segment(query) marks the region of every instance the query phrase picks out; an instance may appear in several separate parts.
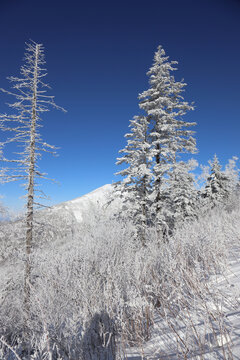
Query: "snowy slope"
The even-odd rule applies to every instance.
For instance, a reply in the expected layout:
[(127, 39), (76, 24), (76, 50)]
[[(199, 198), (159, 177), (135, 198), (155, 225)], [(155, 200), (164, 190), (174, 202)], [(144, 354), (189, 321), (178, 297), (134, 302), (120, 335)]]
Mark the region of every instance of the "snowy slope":
[[(229, 298), (228, 306), (225, 307), (223, 312), (229, 324), (229, 333), (223, 336), (218, 333), (214, 335), (211, 333), (206, 334), (206, 330), (199, 319), (194, 319), (194, 326), (197, 332), (203, 336), (207, 336), (211, 338), (211, 348), (204, 348), (204, 355), (196, 354), (193, 359), (202, 359), (206, 360), (219, 359), (224, 359), (221, 344), (231, 345), (233, 353), (233, 359), (240, 359), (240, 260), (238, 256), (240, 252), (239, 248), (230, 252), (229, 266), (226, 270), (225, 274), (209, 280), (210, 285), (212, 280), (219, 290), (219, 293)], [(152, 337), (149, 341), (145, 343), (141, 349), (137, 348), (129, 348), (126, 352), (128, 360), (139, 360), (143, 358), (150, 360), (168, 359), (177, 360), (179, 355), (174, 352), (172, 345), (176, 341), (176, 334), (167, 327), (160, 319), (156, 310), (152, 332)], [(111, 184), (107, 184), (83, 196), (57, 205), (55, 209), (59, 211), (64, 210), (74, 215), (77, 221), (82, 223), (89, 217), (92, 212), (100, 211), (107, 207), (113, 188)], [(179, 323), (179, 335), (185, 334), (187, 330), (185, 325)], [(216, 317), (218, 317), (218, 312), (215, 304), (208, 304), (211, 310), (216, 313)], [(115, 199), (115, 209), (119, 206), (119, 199)]]
[[(208, 283), (209, 288), (217, 288), (219, 293), (214, 303), (212, 297), (206, 304), (216, 323), (223, 321), (228, 324), (226, 332), (220, 333), (219, 326), (213, 331), (207, 327), (200, 315), (196, 313), (189, 314), (192, 322), (191, 326), (177, 319), (174, 330), (163, 320), (159, 313), (160, 309), (155, 310), (150, 340), (142, 343), (137, 347), (124, 349), (124, 359), (133, 360), (166, 360), (193, 359), (197, 360), (230, 359), (240, 359), (240, 233), (240, 229), (239, 233), (231, 231), (231, 239), (228, 243), (229, 251), (229, 259), (228, 266), (222, 274), (209, 276)], [(94, 215), (106, 212), (111, 214), (112, 209), (120, 208), (119, 199), (114, 200), (113, 206), (108, 205), (113, 189), (113, 185), (107, 184), (83, 196), (57, 205), (51, 209), (42, 211), (43, 220), (50, 218), (54, 223), (54, 219), (51, 215), (51, 211), (61, 214), (60, 220), (64, 222), (69, 214), (71, 220), (72, 215), (77, 221), (77, 230), (81, 229), (80, 236), (75, 238), (71, 228), (72, 224), (69, 220), (69, 228), (64, 225), (62, 230), (60, 221), (56, 223), (59, 233), (55, 233), (42, 244), (43, 230), (41, 229), (36, 248), (36, 257), (40, 256), (39, 265), (42, 259), (52, 265), (54, 256), (58, 256), (63, 265), (73, 260), (71, 249), (80, 249), (80, 255), (86, 250), (93, 238), (89, 235), (89, 227), (87, 233), (84, 233), (84, 224), (88, 221), (93, 228), (91, 234), (96, 234), (97, 242), (105, 242), (109, 234), (109, 226), (104, 234), (98, 224), (98, 220)], [(20, 245), (14, 242), (14, 247), (5, 249), (4, 256), (8, 252), (9, 256), (0, 261), (0, 294), (5, 294), (6, 285), (12, 282), (21, 283), (23, 271), (23, 263), (19, 254)], [(196, 334), (202, 345), (199, 350), (186, 352), (186, 358), (176, 353), (176, 344), (181, 344), (181, 339), (186, 340), (188, 334)], [(63, 277), (59, 278), (64, 284), (61, 291), (70, 284), (68, 279), (69, 273), (63, 271)], [(236, 211), (232, 216), (232, 223), (227, 224), (231, 228), (236, 223), (239, 229), (239, 218)], [(225, 344), (225, 349), (231, 348), (232, 356), (224, 355), (221, 344)], [(86, 287), (86, 296), (92, 296), (92, 292)], [(12, 230), (13, 234), (20, 226), (16, 223)], [(58, 275), (49, 267), (52, 272), (50, 278)], [(215, 228), (219, 228), (219, 224), (216, 220)], [(65, 274), (68, 280), (64, 283)], [(91, 245), (88, 253), (92, 253)], [(105, 251), (103, 246), (103, 254), (105, 257)], [(107, 219), (106, 224), (111, 223)], [(84, 236), (88, 236), (86, 242)], [(224, 302), (218, 301), (223, 298)]]
[(111, 184), (107, 184), (81, 197), (76, 198), (72, 200), (62, 203), (53, 208), (58, 211), (64, 210), (70, 212), (75, 217), (78, 222), (82, 222), (88, 217), (91, 212), (100, 210), (105, 207), (107, 207), (113, 188)]
[[(216, 321), (221, 321), (222, 316), (228, 325), (226, 331), (221, 332), (206, 331), (202, 319), (192, 318), (195, 333), (197, 333), (203, 344), (202, 351), (198, 351), (193, 355), (186, 355), (185, 359), (203, 360), (234, 359), (240, 359), (240, 266), (239, 249), (235, 249), (230, 256), (229, 263), (223, 275), (209, 278), (209, 285), (213, 284), (217, 286), (220, 295), (224, 297), (226, 301), (224, 305), (220, 302), (206, 304), (209, 308), (210, 312), (216, 317)], [(177, 332), (172, 331), (161, 319), (156, 310), (151, 339), (143, 344), (141, 348), (130, 348), (126, 350), (128, 360), (175, 360), (182, 359), (176, 352), (174, 344), (187, 333), (188, 327), (183, 323), (178, 321)], [(222, 344), (226, 348), (231, 348), (230, 355), (225, 353)], [(204, 343), (207, 338), (210, 340), (207, 346)]]
[[(224, 359), (223, 351), (221, 345), (231, 346), (233, 353), (233, 359), (240, 359), (240, 306), (237, 305), (240, 301), (240, 261), (237, 255), (239, 250), (235, 252), (236, 258), (232, 255), (229, 260), (229, 266), (224, 275), (209, 280), (209, 284), (213, 281), (216, 283), (220, 293), (229, 297), (229, 301), (223, 312), (226, 319), (229, 324), (229, 332), (224, 335), (217, 333), (207, 332), (200, 318), (193, 319), (195, 331), (202, 337), (203, 344), (206, 336), (211, 338), (210, 347), (204, 347), (203, 354), (196, 353), (194, 357), (189, 358), (209, 360), (216, 359)], [(176, 334), (167, 327), (160, 319), (156, 310), (152, 332), (152, 337), (149, 341), (145, 343), (141, 349), (137, 348), (129, 348), (126, 352), (128, 360), (139, 360), (144, 358), (149, 360), (168, 359), (176, 360), (180, 357), (175, 351), (175, 346), (171, 346), (177, 341)], [(64, 210), (73, 214), (77, 221), (82, 223), (90, 216), (92, 212), (100, 211), (106, 208), (113, 189), (112, 185), (108, 184), (80, 197), (63, 203), (56, 206), (55, 209), (60, 211)], [(185, 325), (179, 322), (179, 336), (184, 335), (188, 330)], [(218, 317), (218, 312), (215, 304), (208, 303), (210, 310)], [(118, 205), (118, 201), (116, 201), (116, 209)]]

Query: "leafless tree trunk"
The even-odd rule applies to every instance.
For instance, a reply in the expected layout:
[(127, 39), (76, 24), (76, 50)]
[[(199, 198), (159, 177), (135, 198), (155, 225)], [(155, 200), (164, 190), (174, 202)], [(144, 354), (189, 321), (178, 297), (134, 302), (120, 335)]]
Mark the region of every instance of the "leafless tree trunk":
[[(25, 317), (25, 327), (24, 331), (26, 336), (25, 340), (26, 344), (29, 342), (30, 318), (30, 294), (33, 287), (31, 283), (32, 263), (31, 257), (33, 245), (34, 207), (43, 205), (37, 202), (36, 197), (45, 198), (36, 194), (36, 178), (42, 178), (47, 179), (46, 174), (41, 172), (38, 168), (37, 161), (43, 152), (55, 154), (56, 148), (42, 140), (40, 132), (40, 117), (42, 113), (49, 111), (49, 107), (53, 107), (57, 109), (65, 110), (57, 106), (54, 101), (54, 96), (47, 95), (48, 84), (44, 83), (43, 79), (47, 74), (45, 67), (45, 58), (43, 45), (32, 41), (26, 45), (25, 64), (20, 68), (21, 77), (9, 77), (14, 91), (7, 91), (1, 88), (0, 91), (15, 97), (16, 101), (8, 105), (13, 109), (17, 111), (17, 115), (12, 115), (0, 114), (0, 130), (11, 134), (5, 141), (0, 143), (0, 159), (5, 162), (12, 164), (8, 168), (4, 168), (0, 173), (1, 181), (6, 182), (20, 180), (24, 181), (24, 185), (27, 193), (26, 212), (25, 266), (24, 272), (23, 305), (23, 310)], [(5, 158), (2, 148), (14, 142), (22, 149), (15, 153), (13, 158)]]
[(37, 109), (37, 92), (38, 70), (38, 64), (39, 46), (37, 43), (36, 45), (34, 71), (33, 77), (32, 96), (32, 110), (31, 121), (30, 144), (30, 154), (28, 174), (27, 200), (26, 232), (26, 260), (25, 265), (24, 288), (24, 300), (26, 320), (26, 327), (28, 328), (29, 324), (30, 310), (30, 292), (31, 270), (31, 252), (33, 236), (33, 217), (34, 195), (34, 186), (35, 164), (35, 147), (36, 131)]

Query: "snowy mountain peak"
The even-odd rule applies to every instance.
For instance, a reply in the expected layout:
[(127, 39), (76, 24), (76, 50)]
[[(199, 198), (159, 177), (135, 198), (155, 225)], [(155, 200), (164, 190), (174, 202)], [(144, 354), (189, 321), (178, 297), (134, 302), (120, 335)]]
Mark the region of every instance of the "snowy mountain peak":
[(62, 203), (54, 207), (57, 210), (62, 210), (69, 211), (75, 217), (78, 222), (83, 222), (86, 217), (90, 215), (88, 214), (100, 207), (101, 208), (107, 204), (108, 200), (113, 188), (111, 184), (107, 184), (103, 186), (94, 190), (93, 191), (82, 196)]

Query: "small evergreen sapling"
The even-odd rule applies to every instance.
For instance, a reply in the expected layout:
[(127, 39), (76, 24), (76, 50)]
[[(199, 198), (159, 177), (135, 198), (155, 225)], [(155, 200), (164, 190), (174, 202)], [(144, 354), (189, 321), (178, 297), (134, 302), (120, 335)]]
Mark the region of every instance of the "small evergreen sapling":
[(225, 175), (229, 178), (229, 191), (231, 195), (233, 195), (235, 194), (237, 189), (237, 185), (239, 181), (239, 170), (236, 163), (237, 163), (238, 157), (234, 156), (230, 159), (229, 159), (224, 171)]
[(205, 201), (205, 206), (212, 208), (216, 206), (225, 205), (229, 197), (230, 193), (230, 179), (224, 171), (221, 171), (221, 166), (217, 157), (215, 153), (213, 160), (209, 162), (211, 168), (211, 172), (207, 180), (205, 188), (203, 192), (203, 198)]
[(197, 217), (198, 197), (197, 189), (195, 185), (195, 177), (192, 172), (197, 166), (197, 160), (192, 159), (187, 162), (181, 161), (175, 163), (169, 177), (169, 190), (171, 202), (171, 228), (173, 229), (177, 224), (181, 223), (186, 220), (193, 220)]

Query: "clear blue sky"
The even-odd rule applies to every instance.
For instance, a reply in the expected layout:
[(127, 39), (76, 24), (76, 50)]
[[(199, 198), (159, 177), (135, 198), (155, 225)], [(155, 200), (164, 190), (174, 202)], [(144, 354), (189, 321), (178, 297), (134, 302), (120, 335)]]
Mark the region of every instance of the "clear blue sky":
[[(147, 71), (152, 63), (154, 52), (161, 43), (170, 59), (179, 61), (178, 70), (174, 76), (179, 80), (183, 77), (188, 84), (185, 95), (186, 100), (195, 102), (196, 108), (186, 119), (197, 122), (197, 143), (199, 152), (196, 156), (197, 160), (204, 165), (216, 153), (223, 164), (233, 155), (239, 156), (240, 108), (240, 0), (169, 0), (143, 1), (139, 0), (105, 1), (94, 0), (90, 1), (24, 0), (0, 0), (0, 43), (1, 47), (0, 66), (0, 87), (10, 89), (6, 77), (10, 75), (18, 75), (24, 52), (24, 43), (30, 39), (44, 44), (48, 71), (48, 82), (52, 87), (51, 94), (55, 95), (56, 103), (67, 109), (67, 115), (57, 111), (48, 112), (44, 118), (43, 138), (49, 143), (60, 147), (58, 158), (44, 157), (40, 164), (41, 169), (60, 182), (60, 186), (45, 182), (43, 189), (51, 198), (50, 204), (66, 201), (79, 196), (107, 183), (115, 181), (114, 173), (118, 170), (115, 164), (119, 149), (125, 146), (124, 134), (128, 131), (129, 119), (139, 112), (137, 95), (148, 87)], [(1, 186), (0, 193), (4, 195), (6, 204), (19, 208), (21, 203), (18, 198), (24, 193), (17, 183)], [(0, 114), (8, 111), (4, 100), (0, 95)]]

